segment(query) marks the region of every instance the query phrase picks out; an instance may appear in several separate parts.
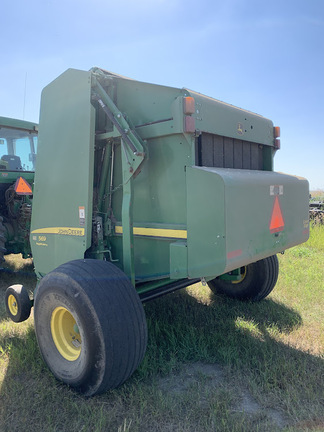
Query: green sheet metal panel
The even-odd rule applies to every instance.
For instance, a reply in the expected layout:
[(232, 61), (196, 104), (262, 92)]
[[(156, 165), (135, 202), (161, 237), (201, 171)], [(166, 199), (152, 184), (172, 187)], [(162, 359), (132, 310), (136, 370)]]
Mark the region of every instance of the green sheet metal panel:
[(226, 265), (225, 218), (225, 185), (221, 180), (214, 172), (194, 167), (188, 167), (186, 171), (187, 185), (187, 234), (188, 256), (188, 277), (192, 278), (199, 277), (205, 277), (218, 274), (222, 274)]
[[(134, 180), (133, 188), (134, 192), (133, 208), (135, 269), (137, 279), (153, 279), (169, 276), (170, 268), (170, 244), (183, 236), (183, 232), (186, 228), (186, 188), (185, 167), (191, 160), (191, 147), (182, 134), (178, 134), (164, 138), (149, 139), (146, 143), (147, 159), (143, 164), (140, 172)], [(115, 152), (114, 176), (113, 183), (117, 190), (113, 193), (113, 213), (118, 225), (121, 225), (121, 213), (123, 192), (122, 188), (117, 187), (122, 184), (121, 167), (121, 150), (119, 145)], [(118, 233), (110, 239), (113, 257), (122, 262), (122, 254), (121, 233)], [(169, 237), (169, 230), (173, 230), (172, 237)]]
[[(100, 73), (100, 77), (101, 83), (118, 108), (123, 113), (127, 113), (127, 119), (142, 139), (146, 139), (165, 136), (183, 132), (183, 97), (188, 95), (187, 90), (136, 81), (131, 79), (114, 74), (110, 72), (104, 71), (104, 74)], [(114, 132), (110, 134), (113, 136)]]
[(116, 100), (118, 108), (123, 112), (127, 112), (128, 117), (137, 130), (153, 122), (169, 122), (171, 123), (173, 115), (171, 109), (173, 101), (181, 94), (181, 90), (176, 88), (169, 87), (151, 84), (123, 78), (116, 77), (115, 80), (117, 89), (116, 91), (117, 95)]
[(187, 241), (178, 241), (170, 244), (170, 279), (176, 279), (187, 278), (188, 270), (188, 262)]
[(308, 217), (308, 182), (304, 179), (282, 174), (271, 172), (214, 168), (195, 167), (187, 169), (188, 247), (188, 277), (209, 277), (216, 276), (234, 269), (282, 251), (307, 240), (309, 234)]
[(93, 176), (94, 118), (94, 109), (90, 103), (91, 91), (91, 73), (69, 69), (44, 89), (42, 93), (37, 168), (35, 179), (31, 234), (30, 239), (37, 273), (44, 274), (52, 270), (62, 263), (78, 258), (83, 258), (85, 250), (91, 245), (91, 239)]
[(195, 119), (196, 129), (206, 132), (229, 137), (235, 138), (266, 145), (273, 146), (273, 125), (272, 121), (262, 116), (201, 94), (190, 90), (186, 90), (195, 100), (196, 112), (193, 116)]

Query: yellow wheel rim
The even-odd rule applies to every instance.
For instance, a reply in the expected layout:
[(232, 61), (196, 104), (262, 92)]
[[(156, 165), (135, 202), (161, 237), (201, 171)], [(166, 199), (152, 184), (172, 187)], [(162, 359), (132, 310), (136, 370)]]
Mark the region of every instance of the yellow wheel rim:
[(247, 266), (244, 266), (244, 270), (242, 274), (241, 272), (241, 278), (239, 280), (231, 281), (233, 284), (237, 284), (242, 282), (245, 278), (247, 273)]
[(68, 309), (62, 307), (58, 307), (52, 312), (51, 323), (51, 331), (54, 343), (59, 352), (66, 360), (71, 361), (75, 361), (80, 356), (81, 350), (81, 338), (78, 327), (75, 320), (73, 316)]
[(12, 315), (14, 316), (17, 315), (18, 311), (18, 306), (17, 301), (14, 295), (10, 294), (7, 301), (8, 303), (8, 307), (11, 314)]

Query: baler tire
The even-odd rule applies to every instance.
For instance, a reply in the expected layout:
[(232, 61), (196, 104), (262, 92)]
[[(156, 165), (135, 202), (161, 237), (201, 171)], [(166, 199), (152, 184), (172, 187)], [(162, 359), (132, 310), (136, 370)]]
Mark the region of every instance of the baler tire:
[(5, 235), (5, 228), (3, 224), (3, 217), (0, 216), (0, 263), (5, 261), (4, 256), (5, 255), (7, 251), (5, 247), (6, 240)]
[(11, 320), (17, 323), (22, 322), (28, 319), (30, 315), (31, 309), (31, 302), (26, 288), (22, 285), (13, 285), (8, 287), (5, 293), (5, 304), (7, 313)]
[(147, 343), (147, 330), (144, 309), (137, 293), (127, 276), (113, 264), (105, 261), (88, 259), (72, 261), (62, 265), (45, 276), (40, 282), (36, 292), (34, 309), (35, 327), (38, 344), (42, 355), (49, 368), (57, 379), (67, 384), (87, 396), (98, 394), (119, 386), (131, 376), (144, 357)]
[(214, 293), (221, 293), (233, 298), (241, 300), (260, 301), (269, 295), (274, 288), (277, 282), (279, 271), (279, 265), (277, 255), (271, 256), (246, 266), (241, 280), (237, 282), (229, 281), (221, 279), (218, 277), (208, 282), (208, 285)]

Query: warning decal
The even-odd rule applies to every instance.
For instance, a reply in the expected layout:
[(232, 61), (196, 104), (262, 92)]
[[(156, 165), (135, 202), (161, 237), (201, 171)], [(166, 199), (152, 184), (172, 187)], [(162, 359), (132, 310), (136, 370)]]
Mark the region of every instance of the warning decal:
[(284, 228), (284, 220), (281, 209), (280, 205), (279, 196), (275, 195), (274, 199), (274, 203), (270, 222), (269, 227), (270, 232), (273, 233), (279, 232), (283, 230)]
[(20, 177), (18, 178), (17, 179), (15, 185), (15, 192), (19, 195), (33, 195), (32, 188), (30, 185), (24, 178)]
[(84, 226), (85, 224), (85, 207), (83, 206), (79, 206), (79, 222), (80, 226)]
[(271, 185), (270, 188), (270, 195), (283, 195), (283, 185)]

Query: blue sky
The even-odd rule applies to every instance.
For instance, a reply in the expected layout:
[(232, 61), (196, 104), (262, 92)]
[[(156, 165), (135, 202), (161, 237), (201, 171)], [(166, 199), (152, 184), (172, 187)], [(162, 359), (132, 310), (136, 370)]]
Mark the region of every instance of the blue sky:
[(0, 72), (0, 115), (38, 121), (41, 89), (69, 67), (86, 70), (96, 66), (139, 80), (178, 87), (186, 87), (268, 117), (281, 128), (281, 148), (275, 157), (275, 170), (303, 176), (309, 180), (311, 189), (324, 188), (324, 1), (320, 0), (226, 0), (222, 1), (214, 0), (92, 0), (2, 0), (1, 25), (2, 66)]

